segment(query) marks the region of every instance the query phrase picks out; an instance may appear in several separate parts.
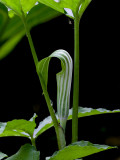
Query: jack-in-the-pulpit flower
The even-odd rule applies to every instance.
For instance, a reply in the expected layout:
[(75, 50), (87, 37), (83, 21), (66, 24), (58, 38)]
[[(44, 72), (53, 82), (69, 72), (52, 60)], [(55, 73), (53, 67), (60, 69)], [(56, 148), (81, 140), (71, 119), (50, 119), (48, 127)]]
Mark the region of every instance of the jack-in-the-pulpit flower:
[(73, 64), (72, 59), (68, 52), (67, 52), (64, 50), (58, 50), (54, 52), (49, 56), (50, 57), (45, 58), (38, 63), (38, 73), (42, 78), (44, 81), (47, 90), (48, 73), (48, 70), (50, 59), (53, 57), (59, 58), (61, 61), (61, 66), (62, 70), (58, 73), (57, 73), (56, 77), (57, 83), (57, 109), (58, 119), (59, 117), (61, 127), (65, 130), (67, 120), (69, 111), (70, 103), (70, 94), (71, 86), (72, 76), (72, 72)]

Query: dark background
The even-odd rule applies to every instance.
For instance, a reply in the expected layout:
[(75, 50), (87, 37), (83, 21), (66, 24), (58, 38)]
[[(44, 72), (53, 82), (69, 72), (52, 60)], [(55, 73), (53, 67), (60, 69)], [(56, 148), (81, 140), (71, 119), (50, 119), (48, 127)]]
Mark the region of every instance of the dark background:
[[(120, 12), (119, 11), (119, 5), (111, 0), (109, 1), (93, 0), (82, 17), (80, 24), (80, 99), (79, 105), (85, 107), (113, 109), (120, 109), (120, 83), (119, 68), (120, 70), (119, 55), (120, 50), (119, 41), (120, 34), (119, 30), (120, 26), (119, 19)], [(4, 59), (0, 61), (0, 109), (0, 121), (3, 122), (17, 118), (22, 119), (30, 119), (35, 111), (38, 114), (37, 123), (45, 118), (49, 113), (46, 105), (35, 69), (28, 42), (26, 37), (24, 37), (11, 54)], [(37, 26), (32, 29), (31, 33), (38, 56), (39, 60), (49, 55), (54, 51), (58, 49), (64, 49), (68, 51), (73, 59), (74, 47), (74, 28), (73, 21), (63, 15), (46, 23)], [(94, 143), (96, 143), (120, 146), (120, 132), (119, 130), (120, 114), (110, 114), (108, 115), (102, 115), (85, 118), (81, 118), (79, 121), (79, 140), (88, 140)], [(54, 130), (53, 127), (37, 139), (37, 146), (38, 150), (41, 150), (41, 158), (44, 159), (44, 156), (51, 156), (57, 147)], [(54, 105), (54, 109), (56, 110), (56, 79), (55, 75), (60, 69), (60, 64), (59, 60), (53, 58), (50, 64), (48, 88), (49, 93)], [(24, 138), (14, 138), (0, 138), (0, 150), (1, 150), (10, 155), (15, 153), (20, 147), (20, 146), (29, 141)], [(115, 160), (120, 155), (119, 150), (115, 149), (90, 156), (84, 159), (97, 160), (103, 159)], [(71, 141), (71, 122), (68, 122), (66, 134), (68, 145)], [(72, 106), (72, 99), (71, 104)]]

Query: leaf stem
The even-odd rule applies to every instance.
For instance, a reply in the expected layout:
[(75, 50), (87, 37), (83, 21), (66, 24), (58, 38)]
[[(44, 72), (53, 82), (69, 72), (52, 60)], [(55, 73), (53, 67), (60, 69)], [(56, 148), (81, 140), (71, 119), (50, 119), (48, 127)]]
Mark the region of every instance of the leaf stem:
[(37, 68), (38, 60), (36, 52), (34, 46), (31, 36), (29, 28), (28, 28), (24, 14), (23, 12), (23, 16), (22, 18), (25, 28), (26, 34), (28, 39), (32, 54), (36, 69), (36, 71), (38, 75), (40, 81), (40, 85), (41, 84), (45, 99), (50, 113), (54, 126), (56, 133), (58, 145), (58, 148), (61, 149), (64, 147), (65, 147), (66, 141), (65, 143), (65, 138), (62, 137), (64, 137), (64, 133), (63, 131), (63, 136), (61, 136), (62, 130), (61, 132), (62, 128), (60, 128), (59, 124), (54, 112), (53, 107), (52, 107), (50, 98), (48, 93), (45, 87), (44, 82), (41, 76), (40, 78), (39, 75), (37, 71)]
[(80, 59), (79, 55), (80, 57), (79, 52), (79, 17), (77, 12), (74, 20), (74, 74), (73, 89), (73, 111), (72, 115), (73, 113), (72, 118), (72, 142), (74, 142), (78, 141), (78, 113), (79, 97), (79, 57)]
[(37, 151), (36, 146), (35, 138), (31, 138), (31, 142), (32, 144), (35, 148)]
[(26, 33), (26, 35), (28, 39), (31, 50), (31, 51), (36, 68), (37, 67), (38, 61), (37, 55), (35, 50), (33, 42), (31, 36), (30, 31), (26, 22), (26, 20), (23, 12), (23, 17), (22, 18), (24, 25)]

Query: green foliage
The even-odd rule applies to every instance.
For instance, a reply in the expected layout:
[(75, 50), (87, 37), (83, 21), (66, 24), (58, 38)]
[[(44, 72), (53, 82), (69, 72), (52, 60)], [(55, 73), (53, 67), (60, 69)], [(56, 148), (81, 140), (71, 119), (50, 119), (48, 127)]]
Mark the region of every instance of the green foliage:
[(10, 157), (5, 160), (39, 160), (40, 154), (40, 152), (38, 151), (36, 151), (35, 147), (29, 144), (24, 144), (26, 145), (23, 145), (17, 153)]
[(38, 0), (0, 0), (0, 2), (7, 6), (9, 8), (13, 10), (18, 16), (22, 17), (23, 13), (26, 15), (35, 4), (37, 1)]
[(7, 157), (7, 155), (1, 152), (0, 153), (0, 160), (6, 157)]
[[(112, 110), (108, 110), (103, 108), (94, 109), (92, 108), (82, 107), (78, 107), (78, 117), (81, 118), (79, 117), (84, 117), (89, 116), (102, 114), (113, 113), (120, 113), (120, 109), (114, 110), (110, 111)], [(72, 109), (70, 109), (69, 112), (68, 120), (72, 119)]]
[[(83, 107), (78, 107), (78, 116), (79, 118), (89, 116), (97, 115), (101, 114), (114, 113), (119, 113), (120, 111), (120, 110), (115, 110), (111, 111), (106, 109), (101, 108), (95, 109)], [(37, 137), (43, 133), (50, 128), (53, 127), (53, 123), (51, 117), (52, 116), (50, 116), (46, 118), (41, 122), (40, 122), (39, 126), (35, 129), (34, 133), (34, 137)], [(69, 109), (68, 121), (69, 120), (73, 119), (72, 118), (72, 109)], [(58, 118), (58, 116), (56, 113), (56, 117)], [(58, 120), (59, 122), (59, 119)]]
[(38, 0), (39, 2), (44, 4), (60, 12), (65, 14), (65, 15), (70, 17), (74, 19), (74, 71), (73, 88), (73, 111), (72, 128), (72, 142), (74, 142), (78, 140), (78, 119), (77, 114), (78, 116), (79, 94), (79, 64), (80, 66), (79, 59), (79, 23), (82, 16), (82, 15), (89, 4), (90, 4), (91, 0), (48, 0)]
[(65, 14), (70, 17), (74, 19), (77, 11), (78, 14), (80, 18), (81, 17), (87, 7), (91, 1), (92, 0), (48, 0), (50, 1), (46, 0), (38, 0), (39, 2), (44, 4), (60, 12)]
[(25, 34), (24, 31), (22, 31), (20, 32), (14, 36), (10, 37), (10, 39), (9, 39), (2, 44), (2, 46), (0, 46), (0, 60), (1, 60), (7, 56), (15, 47), (22, 38), (24, 35)]
[(4, 5), (0, 3), (0, 35), (1, 37), (1, 32), (4, 28), (7, 22), (8, 18), (8, 13), (7, 9)]
[[(0, 24), (0, 34), (1, 32), (0, 41), (0, 60), (1, 60), (7, 56), (14, 48), (22, 38), (25, 34), (25, 31), (24, 26), (20, 18), (17, 17), (19, 16), (14, 16), (13, 18), (9, 19), (8, 16), (6, 9), (3, 10), (5, 10), (4, 17), (6, 22), (5, 25), (1, 19)], [(61, 14), (50, 8), (42, 4), (38, 4), (31, 9), (29, 13), (26, 17), (27, 23), (28, 24), (30, 29), (39, 24), (45, 23), (46, 22), (60, 15), (62, 15)], [(0, 3), (0, 8), (3, 8), (2, 7), (6, 8), (5, 6)], [(0, 18), (2, 15), (2, 10), (0, 9)], [(3, 27), (1, 26), (5, 26), (4, 29), (2, 29)]]
[(26, 137), (30, 139), (34, 138), (33, 137), (33, 133), (36, 126), (35, 119), (36, 115), (34, 115), (32, 119), (30, 121), (24, 120), (15, 120), (9, 121), (5, 123), (0, 122), (0, 137), (13, 136), (17, 136)]
[[(74, 134), (72, 138), (77, 141), (77, 127), (78, 129), (77, 121), (77, 117), (84, 117), (93, 115), (111, 113), (115, 113), (120, 112), (120, 110), (114, 110), (112, 111), (100, 108), (100, 109), (85, 108), (81, 107), (78, 108), (78, 103), (77, 105), (79, 94), (79, 85), (77, 77), (79, 77), (79, 21), (82, 15), (89, 4), (92, 0), (38, 0), (42, 4), (35, 5), (37, 0), (0, 0), (0, 50), (0, 59), (4, 58), (17, 44), (20, 40), (25, 34), (25, 31), (28, 38), (33, 56), (34, 61), (37, 69), (38, 76), (39, 76), (45, 98), (51, 115), (42, 121), (35, 130), (36, 125), (35, 120), (36, 114), (28, 121), (23, 119), (19, 120), (14, 120), (7, 122), (0, 122), (0, 137), (13, 136), (17, 136), (26, 137), (30, 139), (33, 145), (26, 144), (20, 148), (20, 150), (14, 155), (5, 160), (39, 160), (40, 156), (40, 152), (36, 150), (35, 143), (35, 139), (41, 134), (45, 131), (50, 128), (54, 125), (57, 137), (59, 150), (60, 148), (61, 150), (54, 153), (52, 157), (48, 157), (48, 159), (53, 160), (59, 160), (63, 159), (68, 160), (73, 160), (79, 158), (85, 157), (89, 155), (110, 149), (117, 148), (104, 145), (93, 144), (87, 141), (82, 141), (70, 144), (69, 146), (63, 147), (66, 145), (65, 134), (66, 121), (71, 119), (75, 120), (73, 124), (74, 128), (73, 127)], [(75, 25), (75, 61), (75, 65), (74, 69), (75, 77), (74, 81), (77, 85), (72, 90), (76, 89), (76, 94), (73, 90), (73, 103), (74, 110), (69, 108), (70, 94), (72, 74), (72, 60), (70, 56), (66, 51), (62, 50), (58, 50), (52, 53), (49, 57), (45, 58), (38, 63), (38, 59), (32, 40), (30, 33), (30, 29), (34, 26), (38, 24), (43, 23), (61, 14), (55, 11), (58, 11), (74, 19)], [(57, 81), (57, 114), (55, 115), (52, 105), (50, 104), (50, 100), (49, 95), (47, 91), (48, 75), (49, 62), (52, 57), (60, 58), (61, 62), (61, 66), (62, 70), (58, 73), (56, 77)], [(7, 157), (8, 156), (0, 152), (0, 159)], [(9, 14), (12, 19), (8, 18), (8, 12), (6, 7), (10, 8)], [(23, 23), (18, 17), (19, 16), (23, 21)], [(47, 5), (48, 7), (44, 6), (43, 4)], [(50, 9), (50, 7), (54, 9)]]
[(79, 141), (81, 142), (76, 142), (68, 146), (67, 146), (63, 149), (59, 151), (54, 153), (53, 156), (48, 160), (63, 160), (61, 159), (70, 160), (75, 160), (73, 159), (85, 157), (92, 154), (107, 150), (110, 149), (115, 148), (117, 147), (112, 147), (105, 145), (93, 144), (87, 141)]
[[(51, 116), (48, 116), (48, 117), (44, 119), (44, 120), (40, 122), (37, 128), (35, 129), (33, 137), (36, 138), (50, 128), (53, 127), (53, 122)], [(57, 118), (58, 118), (58, 117), (57, 116)]]
[(57, 82), (57, 108), (58, 116), (60, 120), (60, 123), (64, 130), (65, 130), (66, 123), (68, 116), (69, 110), (70, 92), (71, 88), (72, 72), (72, 60), (70, 56), (66, 51), (62, 50), (58, 50), (54, 52), (49, 56), (50, 57), (45, 58), (38, 63), (37, 71), (39, 76), (40, 76), (40, 80), (42, 78), (43, 81), (46, 89), (47, 91), (48, 74), (48, 70), (50, 59), (53, 57), (59, 58), (61, 61), (61, 65), (62, 69), (59, 73), (58, 72), (56, 76)]

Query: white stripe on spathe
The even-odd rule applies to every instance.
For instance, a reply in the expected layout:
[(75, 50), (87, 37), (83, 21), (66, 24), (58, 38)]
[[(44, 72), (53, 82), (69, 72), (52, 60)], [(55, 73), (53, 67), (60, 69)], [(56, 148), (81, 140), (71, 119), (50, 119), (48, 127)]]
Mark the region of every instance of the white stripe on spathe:
[(64, 50), (60, 49), (52, 53), (49, 57), (45, 58), (38, 63), (38, 74), (40, 74), (41, 75), (45, 82), (46, 88), (47, 89), (48, 74), (48, 70), (50, 59), (53, 57), (59, 58), (61, 60), (61, 64), (62, 70), (58, 73), (56, 74), (57, 86), (57, 110), (58, 116), (60, 120), (60, 124), (63, 128), (65, 131), (66, 123), (68, 117), (70, 102), (70, 94), (71, 86), (72, 76), (72, 72), (73, 64), (72, 59), (68, 52)]

